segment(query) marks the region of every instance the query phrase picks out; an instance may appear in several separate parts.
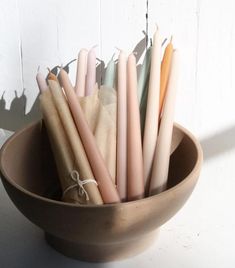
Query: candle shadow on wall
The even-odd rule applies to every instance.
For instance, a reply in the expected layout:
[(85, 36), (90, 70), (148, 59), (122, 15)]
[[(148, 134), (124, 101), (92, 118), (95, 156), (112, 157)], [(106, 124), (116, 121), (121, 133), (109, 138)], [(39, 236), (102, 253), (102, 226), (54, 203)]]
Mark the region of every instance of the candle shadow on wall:
[[(36, 98), (32, 107), (29, 113), (25, 114), (25, 110), (27, 102), (27, 97), (24, 90), (21, 96), (18, 96), (15, 90), (15, 96), (10, 105), (10, 110), (6, 109), (6, 102), (4, 98), (4, 92), (0, 98), (0, 128), (5, 129), (11, 131), (15, 131), (21, 128), (34, 121), (38, 120), (42, 117), (41, 114), (39, 104), (39, 93)], [(133, 49), (134, 54), (135, 52), (137, 63), (140, 58), (144, 52), (146, 48), (146, 35), (143, 31), (144, 37), (136, 45)], [(105, 74), (106, 69), (104, 61), (100, 60), (96, 68), (96, 73), (97, 81), (99, 86), (101, 85)], [(70, 69), (70, 65), (75, 62), (76, 59), (72, 60), (63, 67), (64, 70), (69, 73)], [(52, 67), (51, 72), (58, 76), (59, 69), (60, 65)], [(141, 64), (137, 64), (137, 73), (140, 70)]]

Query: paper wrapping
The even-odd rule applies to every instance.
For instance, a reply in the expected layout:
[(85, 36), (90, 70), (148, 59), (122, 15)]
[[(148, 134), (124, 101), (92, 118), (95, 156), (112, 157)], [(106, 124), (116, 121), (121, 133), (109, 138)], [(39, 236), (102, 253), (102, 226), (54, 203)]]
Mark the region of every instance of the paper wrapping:
[[(48, 81), (53, 100), (61, 122), (65, 131), (67, 139), (74, 157), (74, 164), (75, 170), (79, 172), (80, 180), (94, 179), (94, 177), (84, 149), (76, 128), (70, 111), (66, 100), (62, 90), (57, 82), (52, 80)], [(83, 199), (81, 203), (84, 204), (102, 204), (103, 202), (97, 186), (95, 183), (88, 183), (83, 186), (89, 196), (89, 200)], [(56, 133), (59, 137), (60, 131), (56, 126), (55, 129)], [(59, 149), (60, 145), (58, 143), (57, 150), (55, 156), (59, 153)], [(73, 180), (71, 180), (71, 184), (75, 184)], [(72, 189), (66, 193), (68, 194)], [(79, 187), (76, 188), (79, 190)]]
[(99, 91), (97, 87), (92, 95), (83, 98), (79, 98), (80, 103), (86, 119), (91, 130), (94, 135), (97, 145), (104, 159), (106, 165), (111, 175), (113, 182), (116, 183), (116, 94), (115, 90), (107, 87), (103, 86)]

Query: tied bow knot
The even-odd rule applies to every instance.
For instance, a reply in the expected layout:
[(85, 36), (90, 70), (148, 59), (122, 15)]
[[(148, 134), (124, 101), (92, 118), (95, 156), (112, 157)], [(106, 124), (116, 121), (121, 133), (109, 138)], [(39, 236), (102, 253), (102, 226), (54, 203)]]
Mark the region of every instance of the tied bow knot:
[(64, 191), (63, 194), (64, 197), (66, 193), (72, 189), (78, 187), (78, 193), (81, 197), (82, 196), (85, 194), (86, 200), (89, 201), (89, 196), (87, 192), (84, 187), (85, 184), (90, 183), (96, 183), (94, 184), (98, 185), (96, 181), (94, 179), (90, 179), (80, 180), (80, 177), (78, 171), (74, 170), (72, 170), (70, 174), (70, 178), (76, 183), (72, 185), (67, 187)]

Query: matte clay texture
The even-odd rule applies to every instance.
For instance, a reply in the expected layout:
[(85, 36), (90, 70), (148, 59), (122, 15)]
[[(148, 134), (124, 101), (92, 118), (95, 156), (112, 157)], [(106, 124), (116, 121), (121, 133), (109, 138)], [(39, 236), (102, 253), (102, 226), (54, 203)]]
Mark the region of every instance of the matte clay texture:
[(41, 121), (29, 126), (13, 135), (5, 144), (1, 150), (0, 160), (1, 176), (5, 189), (15, 205), (27, 218), (45, 231), (48, 243), (62, 253), (70, 257), (93, 262), (114, 260), (126, 258), (140, 253), (152, 243), (157, 229), (178, 212), (191, 194), (199, 176), (203, 158), (200, 144), (190, 132), (178, 125), (174, 125), (174, 131), (180, 138), (175, 137), (174, 140), (179, 142), (178, 146), (174, 146), (174, 151), (171, 155), (167, 190), (157, 195), (135, 201), (123, 203), (102, 205), (76, 205), (58, 201), (61, 193), (56, 168), (45, 128)]

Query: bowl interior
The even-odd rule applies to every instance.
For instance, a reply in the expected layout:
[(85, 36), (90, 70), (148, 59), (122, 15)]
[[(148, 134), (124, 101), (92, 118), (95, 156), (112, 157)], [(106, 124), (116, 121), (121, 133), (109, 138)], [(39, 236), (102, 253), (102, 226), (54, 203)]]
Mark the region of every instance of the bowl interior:
[[(18, 132), (7, 142), (2, 150), (1, 161), (1, 169), (7, 179), (17, 185), (35, 194), (52, 199), (60, 200), (61, 192), (56, 167), (45, 127), (42, 121), (39, 121)], [(195, 166), (198, 159), (198, 149), (195, 143), (189, 135), (184, 129), (177, 125), (174, 125), (174, 133), (179, 143), (177, 147), (172, 154), (170, 160), (170, 164), (168, 180), (168, 189), (174, 186), (183, 180), (188, 176)]]

